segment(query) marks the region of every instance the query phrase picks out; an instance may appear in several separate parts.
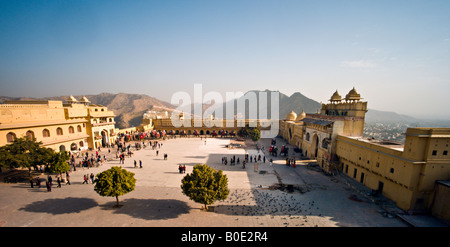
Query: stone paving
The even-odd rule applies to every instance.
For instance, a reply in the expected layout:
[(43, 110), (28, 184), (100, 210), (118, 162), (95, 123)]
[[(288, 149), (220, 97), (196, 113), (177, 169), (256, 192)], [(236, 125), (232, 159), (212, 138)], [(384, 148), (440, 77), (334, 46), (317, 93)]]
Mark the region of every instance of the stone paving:
[[(105, 149), (100, 153), (112, 158), (97, 168), (83, 169), (78, 168), (76, 172), (71, 172), (71, 185), (64, 185), (60, 188), (53, 187), (52, 192), (47, 192), (45, 188), (30, 188), (29, 183), (18, 183), (14, 184), (0, 183), (0, 226), (127, 226), (200, 227), (335, 227), (343, 226), (360, 227), (401, 227), (408, 226), (401, 219), (382, 216), (378, 205), (359, 197), (344, 183), (313, 169), (308, 169), (306, 162), (297, 161), (296, 168), (285, 166), (285, 157), (275, 157), (273, 165), (269, 166), (269, 161), (258, 163), (257, 170), (254, 163), (248, 163), (244, 170), (242, 163), (245, 154), (264, 154), (251, 147), (244, 149), (229, 149), (224, 146), (230, 143), (230, 139), (214, 138), (202, 139), (197, 138), (177, 138), (163, 141), (158, 155), (149, 147), (134, 152), (133, 158), (126, 158), (124, 168), (134, 173), (137, 180), (136, 190), (119, 198), (122, 207), (114, 208), (115, 198), (99, 196), (93, 189), (93, 184), (82, 184), (84, 174), (96, 174), (113, 166), (118, 166), (119, 162), (113, 153), (109, 154)], [(178, 172), (178, 164), (186, 164), (186, 173), (192, 172), (192, 166), (200, 163), (206, 163), (213, 168), (223, 170), (228, 177), (230, 193), (227, 199), (213, 204), (214, 211), (208, 212), (200, 210), (202, 205), (194, 202), (182, 194), (180, 186), (183, 175)], [(221, 159), (225, 156), (229, 159), (234, 155), (240, 158), (241, 163), (234, 166), (221, 164)], [(275, 188), (278, 184), (291, 185), (295, 188), (293, 192), (283, 191)], [(258, 144), (268, 148), (271, 140), (263, 139)], [(134, 160), (143, 162), (143, 168), (134, 168)], [(168, 153), (168, 160), (163, 159), (163, 153)]]

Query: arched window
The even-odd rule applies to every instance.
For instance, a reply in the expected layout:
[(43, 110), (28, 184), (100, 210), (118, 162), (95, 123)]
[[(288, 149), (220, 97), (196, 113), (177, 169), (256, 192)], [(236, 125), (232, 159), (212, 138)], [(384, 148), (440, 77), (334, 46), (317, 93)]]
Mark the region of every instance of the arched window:
[(306, 134), (306, 138), (305, 136), (306, 141), (310, 141), (310, 136), (309, 132)]
[(82, 141), (80, 141), (79, 144), (80, 147), (84, 147), (84, 142)]
[(31, 131), (27, 131), (26, 134), (27, 138), (30, 140), (36, 139), (35, 138), (34, 132), (30, 130)]
[(327, 149), (328, 149), (328, 139), (326, 138), (325, 137), (322, 141), (322, 148)]
[(71, 126), (69, 128), (69, 133), (72, 134), (74, 133), (74, 128), (75, 127)]
[(82, 132), (82, 128), (79, 124), (77, 127), (77, 131), (80, 132)]
[(63, 131), (62, 128), (58, 127), (60, 128), (57, 128), (56, 133), (57, 131), (57, 135), (63, 135)]
[(7, 142), (10, 143), (14, 142), (14, 141), (16, 138), (16, 134), (12, 132), (9, 132), (6, 137), (7, 137)]
[(50, 131), (48, 129), (44, 129), (43, 132), (43, 137), (50, 137)]

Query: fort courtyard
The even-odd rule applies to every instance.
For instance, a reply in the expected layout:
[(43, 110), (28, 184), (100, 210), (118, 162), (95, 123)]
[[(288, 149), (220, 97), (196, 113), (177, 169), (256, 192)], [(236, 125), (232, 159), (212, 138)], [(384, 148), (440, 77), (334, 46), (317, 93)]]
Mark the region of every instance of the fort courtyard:
[[(319, 227), (400, 227), (409, 225), (395, 215), (395, 207), (391, 211), (384, 205), (371, 201), (346, 183), (338, 176), (327, 176), (319, 169), (315, 169), (308, 160), (303, 160), (290, 148), (290, 157), (296, 157), (296, 167), (286, 166), (286, 157), (275, 157), (268, 155), (271, 139), (260, 139), (257, 144), (264, 149), (258, 150), (253, 142), (247, 141), (243, 148), (228, 148), (231, 139), (223, 138), (179, 138), (160, 141), (162, 147), (154, 150), (148, 146), (139, 150), (132, 148), (133, 156), (126, 159), (122, 167), (134, 173), (137, 180), (135, 190), (119, 198), (121, 207), (114, 208), (116, 198), (99, 196), (94, 190), (92, 183), (83, 184), (83, 175), (96, 174), (113, 166), (121, 166), (115, 156), (116, 149), (111, 148), (111, 153), (104, 147), (100, 153), (109, 159), (97, 168), (78, 168), (70, 173), (70, 185), (63, 184), (60, 189), (54, 184), (51, 192), (47, 192), (45, 186), (31, 188), (29, 183), (0, 183), (0, 226), (20, 227), (25, 226), (89, 226), (100, 227), (104, 226), (195, 227)], [(178, 165), (186, 165), (186, 173), (191, 173), (194, 165), (204, 163), (218, 170), (222, 170), (228, 177), (229, 195), (227, 199), (213, 204), (210, 211), (201, 210), (202, 205), (192, 201), (181, 192), (181, 180), (185, 174), (179, 174)], [(243, 168), (242, 164), (245, 154), (266, 156), (266, 161), (250, 162)], [(233, 166), (222, 164), (222, 156), (229, 160), (234, 156), (240, 159), (240, 163)], [(285, 143), (281, 138), (277, 138), (277, 144), (280, 148)], [(139, 168), (139, 161), (142, 161), (143, 168)], [(268, 163), (271, 157), (274, 164)], [(136, 159), (138, 167), (133, 166)], [(168, 158), (164, 160), (164, 153)]]

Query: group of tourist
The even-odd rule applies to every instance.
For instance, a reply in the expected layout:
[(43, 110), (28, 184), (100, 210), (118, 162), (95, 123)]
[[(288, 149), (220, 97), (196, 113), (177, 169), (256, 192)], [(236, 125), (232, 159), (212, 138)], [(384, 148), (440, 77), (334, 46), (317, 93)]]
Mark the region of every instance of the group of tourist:
[[(240, 162), (240, 160), (238, 156), (236, 161), (236, 158), (234, 154), (233, 156), (230, 160), (230, 166), (232, 166), (236, 164), (236, 163), (239, 164)], [(222, 157), (222, 164), (223, 164), (227, 165), (228, 163), (228, 158), (226, 157)]]
[[(139, 159), (139, 167), (142, 168), (143, 168), (142, 163), (141, 159), (140, 161)], [(134, 160), (134, 168), (137, 168), (137, 162), (138, 161)]]
[(294, 169), (296, 166), (296, 160), (293, 158), (286, 158), (286, 166), (291, 166), (291, 164)]
[(185, 173), (186, 169), (186, 167), (187, 166), (183, 165), (180, 164), (178, 168), (180, 174), (183, 173)]
[[(31, 176), (29, 180), (31, 188), (34, 188), (34, 182), (38, 188), (41, 188), (41, 178), (39, 177), (34, 178), (34, 180)], [(53, 179), (51, 175), (48, 175), (46, 180), (44, 179), (45, 180), (45, 184), (48, 192), (51, 192), (53, 184)], [(56, 176), (57, 180), (57, 188), (61, 188), (62, 179), (60, 175), (59, 174)], [(70, 177), (68, 173), (67, 171), (66, 174), (67, 183), (65, 183), (70, 185)], [(91, 176), (93, 175), (92, 173)]]
[(94, 177), (95, 177), (93, 173), (92, 172), (89, 176), (89, 174), (85, 174), (84, 176), (84, 180), (83, 184), (89, 184), (89, 178), (90, 178), (92, 183), (94, 183)]
[[(246, 154), (242, 163), (244, 169), (245, 167), (245, 165), (250, 162), (250, 163), (255, 162), (261, 162), (262, 159), (263, 163), (267, 162), (266, 161), (266, 157), (265, 156), (257, 155), (259, 156), (255, 155), (254, 156)], [(233, 155), (230, 160), (230, 166), (233, 166), (237, 164), (240, 164), (240, 158)], [(223, 158), (222, 156), (222, 164), (227, 165), (228, 163), (228, 157), (224, 156)]]

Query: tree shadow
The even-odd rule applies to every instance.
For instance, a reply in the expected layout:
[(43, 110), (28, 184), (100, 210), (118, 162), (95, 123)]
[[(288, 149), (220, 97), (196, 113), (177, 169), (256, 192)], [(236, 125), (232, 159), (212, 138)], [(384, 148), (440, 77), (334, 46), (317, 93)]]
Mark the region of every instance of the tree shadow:
[(183, 214), (188, 214), (190, 209), (186, 202), (181, 201), (172, 199), (139, 199), (131, 198), (123, 201), (119, 201), (119, 204), (123, 206), (119, 208), (112, 208), (117, 202), (112, 202), (102, 205), (101, 204), (102, 209), (107, 210), (115, 210), (114, 214), (125, 214), (131, 216), (135, 218), (140, 218), (146, 220), (156, 220), (176, 218)]
[(70, 197), (62, 199), (48, 199), (41, 201), (37, 201), (27, 205), (25, 207), (18, 209), (29, 212), (43, 213), (47, 213), (55, 215), (73, 213), (78, 213), (84, 210), (89, 209), (98, 205), (98, 204), (95, 200), (87, 198), (77, 198)]

